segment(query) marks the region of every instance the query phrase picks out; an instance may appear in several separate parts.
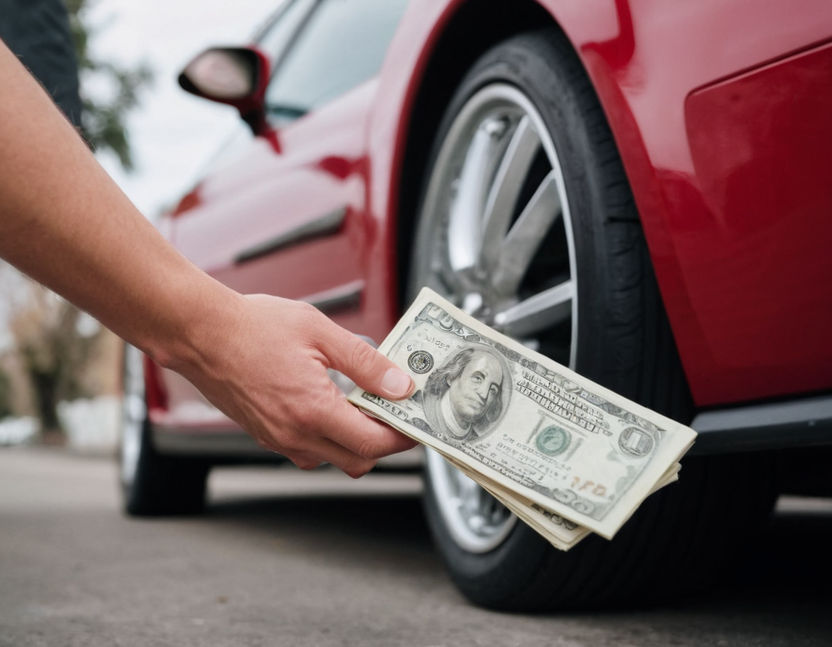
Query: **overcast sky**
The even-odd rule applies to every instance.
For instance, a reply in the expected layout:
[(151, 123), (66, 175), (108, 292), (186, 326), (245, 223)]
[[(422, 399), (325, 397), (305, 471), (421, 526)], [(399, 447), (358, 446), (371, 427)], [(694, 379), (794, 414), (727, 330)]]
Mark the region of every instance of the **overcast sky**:
[(242, 123), (234, 109), (209, 102), (184, 93), (176, 82), (177, 75), (191, 57), (210, 45), (245, 44), (256, 27), (281, 4), (282, 0), (92, 0), (89, 22), (99, 30), (90, 45), (96, 56), (131, 66), (146, 62), (154, 72), (154, 83), (142, 93), (141, 104), (128, 119), (129, 133), (137, 168), (130, 174), (124, 174), (113, 156), (98, 155), (101, 162), (146, 216), (155, 217), (162, 208), (176, 201), (195, 178), (197, 172), (219, 147)]

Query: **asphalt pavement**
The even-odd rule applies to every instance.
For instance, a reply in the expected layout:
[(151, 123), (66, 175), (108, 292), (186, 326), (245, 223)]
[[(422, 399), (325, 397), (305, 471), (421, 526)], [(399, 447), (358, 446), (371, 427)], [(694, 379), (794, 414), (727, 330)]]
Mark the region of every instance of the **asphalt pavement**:
[(420, 506), (418, 476), (373, 474), (355, 482), (330, 470), (304, 474), (292, 468), (216, 470), (211, 477), (211, 506), (204, 516), (181, 519), (132, 520), (121, 515), (113, 461), (69, 454), (53, 449), (0, 449), (0, 646), (272, 646), (558, 646), (622, 647), (832, 645), (832, 500), (783, 500), (766, 534), (748, 550), (745, 563), (714, 592), (648, 610), (577, 614), (523, 615), (494, 613), (471, 606), (453, 587), (431, 545)]

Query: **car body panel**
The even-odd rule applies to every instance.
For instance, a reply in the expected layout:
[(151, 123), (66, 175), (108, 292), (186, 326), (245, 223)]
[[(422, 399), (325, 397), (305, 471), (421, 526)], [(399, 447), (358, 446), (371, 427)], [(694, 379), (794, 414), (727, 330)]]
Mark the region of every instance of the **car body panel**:
[[(314, 302), (342, 289), (349, 293), (357, 291), (356, 302), (360, 302), (365, 272), (361, 262), (374, 228), (367, 218), (366, 114), (377, 84), (374, 80), (361, 85), (321, 109), (281, 129), (275, 138), (256, 137), (236, 155), (233, 163), (209, 175), (186, 197), (168, 226), (172, 240), (183, 254), (218, 280), (242, 293), (265, 293)], [(207, 430), (226, 431), (229, 423), (208, 410), (200, 393), (172, 371), (162, 370), (159, 374), (165, 389), (175, 395), (168, 410), (150, 410), (150, 419), (156, 425), (170, 430), (204, 425)], [(292, 239), (292, 233), (314, 227), (316, 222), (341, 213), (340, 224), (315, 236), (298, 236), (272, 253), (250, 253), (265, 242)], [(338, 323), (360, 334), (368, 334), (358, 308), (337, 308), (330, 313)]]
[[(577, 51), (597, 91), (621, 153), (641, 217), (658, 281), (695, 402), (701, 407), (832, 389), (832, 356), (832, 316), (828, 288), (832, 267), (818, 246), (832, 239), (832, 207), (827, 168), (818, 155), (832, 144), (832, 129), (825, 120), (830, 104), (828, 41), (832, 38), (832, 6), (825, 0), (670, 3), (659, 0), (540, 0)], [(409, 133), (418, 121), (419, 94), (438, 41), (464, 0), (412, 0), (394, 37), (379, 76), (266, 138), (255, 139), (237, 165), (212, 172), (181, 204), (169, 227), (175, 244), (196, 263), (235, 289), (305, 299), (360, 285), (360, 296), (351, 307), (330, 313), (337, 322), (379, 341), (397, 320), (399, 299), (396, 257), (398, 202)], [(344, 224), (327, 235), (305, 239), (242, 263), (234, 261), (245, 252), (345, 207)], [(811, 123), (796, 138), (788, 125), (807, 114)], [(738, 139), (715, 147), (710, 142), (730, 135)], [(743, 98), (731, 112), (725, 106), (735, 95)], [(773, 82), (781, 91), (767, 94), (760, 90)], [(793, 190), (802, 192), (798, 203), (789, 199)], [(763, 181), (766, 192), (753, 191)]]
[[(708, 140), (707, 120), (690, 121), (689, 100), (704, 87), (717, 83), (727, 90), (751, 71), (823, 42), (832, 36), (832, 6), (821, 1), (663, 3), (657, 0), (615, 4), (619, 34), (605, 38), (584, 25), (571, 3), (546, 3), (574, 42), (595, 84), (613, 129), (638, 205), (659, 283), (695, 403), (702, 406), (745, 401), (832, 388), (832, 341), (819, 331), (832, 329), (832, 309), (826, 286), (832, 277), (832, 265), (820, 254), (808, 268), (798, 249), (811, 250), (818, 239), (832, 240), (832, 203), (829, 192), (815, 183), (814, 217), (794, 220), (791, 210), (772, 211), (790, 199), (791, 182), (771, 182), (760, 167), (755, 181), (768, 182), (768, 211), (747, 219), (755, 238), (734, 230), (731, 216), (706, 193), (714, 190), (714, 181), (727, 182), (729, 176), (704, 178), (691, 150), (690, 142)], [(832, 91), (829, 81), (816, 87), (820, 75), (788, 75), (791, 68), (782, 75), (790, 78), (790, 88), (780, 87), (803, 101), (785, 102), (775, 93), (742, 104), (745, 135), (756, 134), (754, 153), (789, 159), (783, 174), (817, 174), (817, 147), (832, 144), (828, 127), (794, 141), (781, 132), (776, 142), (766, 133), (767, 121), (775, 111), (781, 120), (799, 120), (805, 111), (829, 114)], [(742, 190), (734, 184), (734, 206), (755, 196), (748, 182)], [(753, 257), (762, 255), (782, 271), (767, 273)], [(788, 230), (790, 245), (778, 246), (778, 231)], [(774, 289), (779, 305), (760, 311), (760, 304), (771, 303)], [(825, 62), (816, 61), (818, 71), (829, 68)], [(806, 335), (800, 321), (813, 332)]]
[(688, 298), (698, 316), (703, 337), (699, 392), (707, 400), (734, 401), (752, 395), (783, 395), (795, 390), (810, 391), (828, 387), (832, 368), (832, 285), (832, 254), (827, 253), (832, 236), (832, 168), (825, 162), (832, 148), (832, 92), (818, 93), (818, 89), (832, 84), (832, 46), (824, 44), (689, 94), (686, 104), (686, 120), (701, 201), (686, 209), (688, 222), (680, 227), (678, 261), (687, 279)]
[[(374, 94), (373, 82), (363, 85), (323, 108), (281, 130), (276, 143), (260, 137), (252, 139), (250, 148), (235, 165), (206, 179), (198, 188), (202, 207), (179, 213), (173, 223), (173, 235), (176, 246), (195, 263), (226, 284), (243, 293), (276, 293), (289, 298), (298, 299), (359, 278), (362, 273), (359, 264), (365, 245), (366, 225), (361, 221), (365, 212), (366, 177), (365, 148), (366, 106)], [(258, 246), (291, 234), (339, 212), (343, 212), (343, 223), (324, 236), (299, 238), (296, 245), (286, 244), (273, 253), (254, 253)]]

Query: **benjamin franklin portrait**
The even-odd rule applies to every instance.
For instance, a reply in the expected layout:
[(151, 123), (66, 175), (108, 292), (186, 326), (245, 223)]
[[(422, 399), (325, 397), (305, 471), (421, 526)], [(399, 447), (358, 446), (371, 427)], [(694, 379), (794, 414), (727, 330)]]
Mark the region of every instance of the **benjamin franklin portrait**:
[(453, 355), (430, 375), (425, 385), (422, 401), (427, 422), (432, 429), (459, 441), (473, 441), (492, 431), (507, 406), (511, 391), (511, 378), (504, 359), (486, 346), (472, 346)]

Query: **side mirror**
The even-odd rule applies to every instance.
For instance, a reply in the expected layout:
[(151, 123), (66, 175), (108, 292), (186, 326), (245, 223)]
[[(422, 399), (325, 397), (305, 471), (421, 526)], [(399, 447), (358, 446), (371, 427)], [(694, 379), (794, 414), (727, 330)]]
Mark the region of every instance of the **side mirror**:
[(265, 117), (265, 91), (270, 75), (269, 62), (266, 56), (254, 47), (214, 47), (206, 50), (190, 61), (178, 77), (178, 82), (183, 89), (197, 96), (213, 101), (233, 106), (238, 109), (242, 118), (256, 135), (263, 134), (267, 128)]

